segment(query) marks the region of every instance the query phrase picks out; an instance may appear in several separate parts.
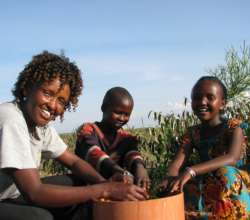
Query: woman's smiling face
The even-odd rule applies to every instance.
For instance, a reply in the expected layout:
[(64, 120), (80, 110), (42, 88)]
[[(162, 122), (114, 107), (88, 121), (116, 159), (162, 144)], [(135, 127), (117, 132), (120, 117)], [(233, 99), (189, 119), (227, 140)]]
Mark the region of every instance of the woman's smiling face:
[(24, 114), (26, 115), (26, 119), (29, 125), (38, 126), (43, 126), (47, 125), (50, 121), (55, 120), (56, 116), (62, 116), (69, 101), (70, 93), (70, 88), (68, 84), (65, 84), (62, 86), (59, 78), (55, 78), (55, 79), (49, 82), (45, 82), (38, 86), (34, 86), (29, 92), (28, 90), (26, 96), (26, 100), (24, 103)]

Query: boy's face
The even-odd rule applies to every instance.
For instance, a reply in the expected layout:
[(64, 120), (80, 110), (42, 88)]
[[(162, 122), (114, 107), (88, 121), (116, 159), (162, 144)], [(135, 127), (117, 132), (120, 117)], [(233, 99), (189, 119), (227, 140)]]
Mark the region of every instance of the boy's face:
[(194, 112), (195, 115), (203, 122), (217, 123), (220, 117), (220, 112), (225, 106), (225, 100), (223, 96), (223, 91), (220, 85), (216, 82), (206, 80), (202, 82), (192, 91), (192, 108)]
[(26, 98), (27, 98), (24, 104), (24, 110), (29, 123), (36, 126), (44, 126), (57, 117), (63, 115), (65, 108), (68, 103), (70, 95), (70, 88), (68, 84), (61, 86), (59, 78), (55, 78), (55, 79), (49, 82), (45, 82), (38, 86), (34, 86), (31, 90), (27, 92)]
[(107, 125), (113, 129), (117, 130), (126, 124), (129, 120), (133, 107), (133, 103), (130, 99), (126, 98), (121, 98), (123, 99), (113, 101), (112, 105), (106, 107), (103, 111), (103, 117), (102, 121), (107, 124)]

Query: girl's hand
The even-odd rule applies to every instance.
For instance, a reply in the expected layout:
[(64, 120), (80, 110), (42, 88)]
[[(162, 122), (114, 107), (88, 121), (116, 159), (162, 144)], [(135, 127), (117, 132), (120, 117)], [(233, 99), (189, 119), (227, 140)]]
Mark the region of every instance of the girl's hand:
[(135, 183), (136, 185), (141, 187), (145, 189), (146, 190), (148, 190), (150, 186), (150, 181), (147, 171), (142, 164), (138, 164), (135, 170)]
[(167, 176), (166, 179), (161, 182), (158, 188), (159, 188), (158, 191), (159, 191), (158, 194), (159, 197), (163, 197), (168, 195), (171, 194), (171, 190), (173, 186), (173, 185), (178, 178), (177, 176)]
[(169, 180), (168, 182), (168, 178), (164, 179), (159, 185), (159, 189), (163, 190), (167, 188)]
[(173, 181), (170, 187), (170, 191), (171, 193), (176, 192), (182, 192), (183, 190), (184, 185), (191, 179), (191, 174), (187, 171), (185, 170), (177, 179)]
[(148, 198), (148, 194), (145, 191), (145, 190), (135, 185), (131, 184), (124, 183), (118, 182), (108, 182), (110, 183), (105, 183), (103, 184), (106, 189), (103, 196), (105, 199), (116, 200), (129, 200), (131, 201), (144, 200)]

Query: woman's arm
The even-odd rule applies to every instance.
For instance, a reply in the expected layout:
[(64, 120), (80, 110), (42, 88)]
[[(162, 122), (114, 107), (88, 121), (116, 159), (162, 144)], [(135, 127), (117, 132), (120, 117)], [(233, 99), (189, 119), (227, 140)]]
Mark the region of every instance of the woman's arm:
[(55, 207), (66, 206), (86, 201), (95, 198), (101, 197), (101, 190), (98, 190), (98, 188), (94, 188), (90, 186), (81, 187), (59, 186), (61, 185), (44, 184), (41, 182), (39, 174), (37, 169), (17, 169), (12, 171), (15, 183), (23, 196), (29, 201), (39, 205), (51, 207)]
[(39, 174), (37, 169), (12, 169), (10, 172), (14, 179), (15, 183), (23, 196), (29, 201), (33, 203), (41, 206), (52, 207), (62, 207), (84, 202), (90, 200), (94, 199), (105, 198), (117, 200), (143, 200), (147, 198), (147, 195), (144, 190), (134, 185), (117, 182), (109, 182), (98, 184), (86, 186), (65, 186), (46, 184), (42, 183), (40, 179)]

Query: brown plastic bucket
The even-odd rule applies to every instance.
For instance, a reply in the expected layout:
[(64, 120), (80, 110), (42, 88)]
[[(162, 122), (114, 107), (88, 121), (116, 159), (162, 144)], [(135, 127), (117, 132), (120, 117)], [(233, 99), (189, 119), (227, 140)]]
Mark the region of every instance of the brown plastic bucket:
[(159, 199), (154, 199), (143, 201), (124, 201), (120, 202), (116, 201), (107, 201), (109, 202), (98, 201), (94, 202), (93, 209), (93, 220), (185, 220), (184, 207), (184, 202), (183, 193)]

